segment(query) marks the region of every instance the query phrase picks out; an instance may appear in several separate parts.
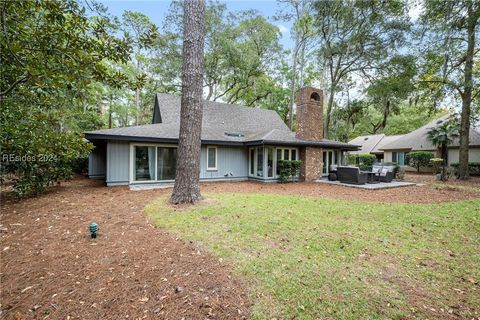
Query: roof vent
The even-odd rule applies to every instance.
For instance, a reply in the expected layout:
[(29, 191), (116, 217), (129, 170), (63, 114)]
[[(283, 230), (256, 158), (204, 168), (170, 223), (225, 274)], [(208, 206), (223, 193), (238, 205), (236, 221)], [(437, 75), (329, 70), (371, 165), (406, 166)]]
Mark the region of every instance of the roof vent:
[(435, 123), (437, 124), (438, 124), (438, 125), (443, 123), (443, 120), (439, 120)]
[(245, 137), (244, 133), (238, 132), (225, 132), (226, 137), (227, 136), (234, 137)]
[(366, 137), (365, 136), (364, 141), (366, 141), (370, 138)]

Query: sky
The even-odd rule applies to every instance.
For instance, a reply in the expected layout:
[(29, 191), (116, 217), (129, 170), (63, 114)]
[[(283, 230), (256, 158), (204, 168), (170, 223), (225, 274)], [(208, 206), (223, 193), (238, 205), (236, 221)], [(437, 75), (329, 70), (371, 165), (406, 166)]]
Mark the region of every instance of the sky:
[[(135, 1), (129, 0), (100, 0), (100, 2), (107, 6), (110, 13), (120, 18), (125, 10), (136, 11), (143, 13), (148, 16), (160, 29), (170, 5), (170, 1), (162, 0), (139, 0)], [(221, 1), (226, 4), (229, 11), (238, 11), (250, 9), (255, 9), (262, 15), (268, 18), (270, 22), (277, 26), (282, 34), (281, 43), (285, 48), (292, 48), (294, 44), (290, 36), (291, 22), (285, 21), (274, 21), (273, 17), (274, 17), (278, 10), (282, 9), (282, 5), (273, 0), (256, 0), (258, 1), (243, 0), (227, 1)]]

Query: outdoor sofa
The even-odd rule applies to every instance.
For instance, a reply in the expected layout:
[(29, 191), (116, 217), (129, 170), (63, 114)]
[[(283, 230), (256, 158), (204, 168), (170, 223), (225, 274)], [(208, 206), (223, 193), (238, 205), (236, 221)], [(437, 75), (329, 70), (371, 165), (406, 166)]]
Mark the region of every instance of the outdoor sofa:
[(367, 177), (368, 177), (367, 173), (361, 172), (359, 168), (358, 167), (344, 166), (338, 166), (337, 169), (337, 180), (343, 183), (363, 185), (367, 182)]

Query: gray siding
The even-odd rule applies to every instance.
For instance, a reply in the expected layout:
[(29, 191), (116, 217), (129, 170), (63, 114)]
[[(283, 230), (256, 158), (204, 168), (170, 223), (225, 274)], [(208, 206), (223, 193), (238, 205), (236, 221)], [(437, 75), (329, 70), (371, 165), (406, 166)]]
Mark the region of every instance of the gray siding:
[(206, 180), (213, 179), (244, 179), (248, 178), (248, 149), (243, 147), (229, 147), (217, 146), (217, 170), (213, 171), (207, 171), (207, 146), (202, 145), (201, 152), (200, 171), (200, 179)]
[(115, 185), (128, 184), (129, 178), (130, 147), (128, 142), (113, 141), (109, 141), (107, 145), (107, 174), (106, 181), (107, 185)]
[(90, 178), (105, 178), (106, 172), (106, 149), (105, 145), (96, 145), (90, 154), (89, 157), (88, 174)]

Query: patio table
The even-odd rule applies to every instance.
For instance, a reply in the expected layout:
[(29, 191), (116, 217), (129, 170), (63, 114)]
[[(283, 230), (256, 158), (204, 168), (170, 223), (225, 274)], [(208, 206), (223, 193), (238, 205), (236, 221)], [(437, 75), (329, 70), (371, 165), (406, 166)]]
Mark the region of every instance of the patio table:
[(372, 184), (379, 183), (378, 179), (375, 179), (375, 176), (380, 174), (376, 172), (373, 172), (365, 171), (363, 172), (367, 174), (367, 183)]

